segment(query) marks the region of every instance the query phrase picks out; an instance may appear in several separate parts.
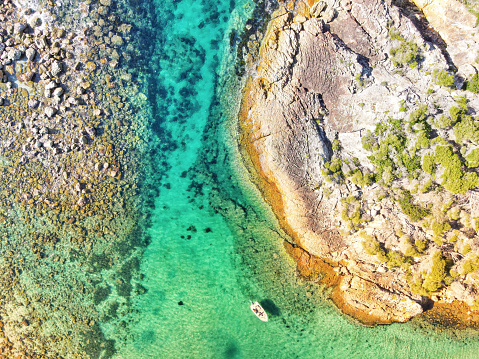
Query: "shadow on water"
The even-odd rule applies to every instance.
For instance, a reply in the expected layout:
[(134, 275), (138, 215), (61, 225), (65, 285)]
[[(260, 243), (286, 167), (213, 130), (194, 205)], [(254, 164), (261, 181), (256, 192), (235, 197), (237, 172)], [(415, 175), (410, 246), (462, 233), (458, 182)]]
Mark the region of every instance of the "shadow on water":
[(272, 316), (280, 316), (281, 314), (279, 307), (277, 307), (273, 301), (269, 299), (265, 299), (265, 300), (260, 301), (261, 306), (263, 307), (266, 312)]
[(224, 354), (224, 358), (228, 359), (239, 358), (240, 356), (240, 351), (238, 347), (235, 343), (231, 342), (229, 342), (226, 346), (226, 348)]

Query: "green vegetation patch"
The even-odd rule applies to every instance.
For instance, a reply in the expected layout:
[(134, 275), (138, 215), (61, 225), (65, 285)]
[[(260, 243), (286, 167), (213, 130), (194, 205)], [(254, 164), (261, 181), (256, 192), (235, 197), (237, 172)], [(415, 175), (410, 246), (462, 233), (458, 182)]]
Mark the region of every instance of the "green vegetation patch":
[(397, 67), (401, 67), (406, 65), (411, 68), (415, 68), (418, 64), (421, 59), (420, 50), (418, 45), (414, 42), (410, 42), (402, 41), (397, 47), (391, 48), (390, 53), (393, 64)]
[(465, 157), (467, 161), (467, 166), (470, 168), (478, 167), (479, 165), (479, 148), (476, 148), (472, 150)]
[(438, 251), (433, 254), (433, 263), (431, 271), (426, 278), (423, 283), (423, 288), (430, 292), (434, 292), (438, 290), (442, 285), (443, 280), (446, 278), (446, 262), (443, 257), (442, 252)]
[(415, 222), (420, 220), (430, 214), (430, 210), (419, 205), (414, 203), (413, 197), (409, 191), (404, 191), (400, 197), (397, 202), (400, 206), (402, 210), (410, 219), (410, 220)]
[(468, 274), (473, 272), (479, 269), (479, 256), (475, 256), (470, 258), (469, 259), (464, 261), (464, 262), (462, 265), (463, 270), (463, 274)]
[(479, 74), (475, 74), (469, 81), (467, 81), (466, 89), (474, 93), (478, 93), (479, 91)]
[(468, 143), (466, 142), (471, 142), (475, 144), (479, 144), (479, 123), (474, 119), (470, 116), (466, 116), (462, 115), (460, 119), (455, 125), (453, 129), (453, 132), (457, 142), (461, 144)]
[(454, 193), (459, 193), (463, 194), (470, 189), (477, 187), (479, 184), (479, 179), (476, 173), (470, 172), (465, 172), (462, 167), (462, 163), (458, 155), (453, 152), (452, 146), (443, 146), (437, 145), (435, 153), (435, 162), (444, 166), (444, 173), (442, 177), (442, 184), (445, 188), (447, 190)]
[(443, 69), (441, 70), (435, 69), (432, 75), (432, 79), (434, 83), (440, 86), (452, 88), (454, 84), (454, 77), (447, 72), (447, 71)]

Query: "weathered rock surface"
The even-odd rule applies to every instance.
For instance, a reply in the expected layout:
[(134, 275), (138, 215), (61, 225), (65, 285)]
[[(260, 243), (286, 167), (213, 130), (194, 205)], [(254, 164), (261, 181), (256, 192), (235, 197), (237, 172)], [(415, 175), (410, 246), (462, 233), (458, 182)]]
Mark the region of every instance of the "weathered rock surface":
[(373, 282), (368, 281), (356, 276), (345, 276), (341, 282), (340, 288), (344, 301), (354, 310), (367, 313), (369, 316), (378, 318), (382, 321), (389, 322), (395, 321), (400, 322), (404, 322), (408, 320), (413, 316), (423, 313), (421, 305), (411, 299), (407, 296), (385, 290)]
[[(479, 34), (476, 27), (477, 17), (467, 10), (466, 6), (456, 0), (414, 0), (414, 2), (422, 11), (431, 25), (441, 36), (448, 46), (447, 50), (454, 63), (463, 74), (471, 74), (466, 68), (470, 68), (472, 64), (477, 65), (477, 61), (479, 48)], [(477, 71), (477, 67), (473, 66)]]
[[(479, 100), (470, 93), (454, 93), (452, 89), (439, 86), (431, 74), (447, 70), (450, 65), (438, 45), (426, 40), (410, 19), (388, 1), (368, 0), (356, 0), (337, 9), (332, 4), (312, 6), (311, 14), (299, 14), (278, 10), (271, 21), (260, 51), (260, 64), (253, 69), (245, 89), (240, 118), (242, 129), (242, 143), (256, 170), (257, 183), (276, 213), (282, 225), (301, 247), (313, 255), (342, 264), (345, 268), (339, 289), (345, 306), (369, 315), (379, 322), (405, 321), (422, 312), (422, 305), (430, 294), (411, 287), (414, 275), (431, 271), (433, 253), (441, 251), (457, 270), (461, 257), (458, 247), (444, 246), (433, 239), (432, 231), (403, 213), (394, 199), (377, 200), (377, 194), (385, 188), (375, 183), (363, 186), (333, 176), (327, 167), (333, 156), (341, 159), (342, 173), (348, 173), (358, 166), (363, 174), (374, 170), (367, 151), (361, 146), (367, 130), (374, 131), (377, 123), (387, 123), (390, 116), (406, 120), (408, 109), (416, 109), (424, 103), (433, 118), (456, 104), (455, 98), (466, 95), (470, 110), (479, 109)], [(365, 253), (363, 243), (368, 236), (376, 238), (380, 248), (387, 248), (390, 254), (401, 253), (402, 259), (413, 241), (428, 243), (423, 255), (412, 255), (408, 266), (394, 265), (388, 267), (382, 263), (391, 260)], [(434, 295), (435, 300), (462, 300), (471, 305), (474, 301), (473, 283), (462, 283), (463, 277), (458, 277), (448, 297), (442, 292)], [(394, 50), (417, 46), (417, 56), (403, 65), (392, 62)], [(457, 67), (472, 66), (472, 58), (461, 54), (463, 44), (456, 46), (451, 42), (450, 54)], [(363, 219), (351, 227), (346, 198), (354, 198)], [(425, 194), (416, 195), (422, 201), (431, 203), (445, 201), (449, 194)], [(411, 190), (413, 184), (399, 178), (389, 191), (393, 197), (403, 189)], [(335, 15), (327, 19), (330, 23), (326, 26), (320, 14), (331, 10)]]

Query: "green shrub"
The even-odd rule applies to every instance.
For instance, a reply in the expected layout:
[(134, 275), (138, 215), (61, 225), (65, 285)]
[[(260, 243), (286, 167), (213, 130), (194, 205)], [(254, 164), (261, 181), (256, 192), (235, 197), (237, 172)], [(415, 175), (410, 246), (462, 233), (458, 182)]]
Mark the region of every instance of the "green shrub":
[(408, 129), (409, 131), (413, 131), (413, 126), (417, 124), (421, 124), (423, 126), (419, 126), (426, 132), (427, 136), (431, 130), (430, 126), (427, 121), (428, 117), (430, 116), (427, 111), (427, 105), (420, 105), (419, 108), (412, 112), (411, 113), (409, 118)]
[(420, 253), (412, 246), (410, 246), (406, 249), (405, 254), (406, 256), (411, 257), (415, 257), (420, 256)]
[(335, 139), (332, 144), (332, 147), (333, 151), (337, 152), (338, 151), (340, 146), (339, 145), (339, 140), (337, 139)]
[(333, 157), (330, 162), (325, 163), (325, 167), (328, 168), (331, 173), (334, 174), (339, 173), (337, 174), (342, 174), (342, 164), (341, 160), (337, 157)]
[(452, 124), (452, 121), (450, 117), (446, 116), (441, 116), (440, 118), (435, 121), (436, 128), (445, 129), (449, 128)]
[(384, 250), (380, 245), (380, 244), (375, 237), (368, 235), (361, 231), (360, 235), (364, 238), (361, 244), (366, 254), (371, 255), (376, 255), (380, 253), (384, 254), (385, 256), (385, 252)]
[(428, 209), (421, 206), (413, 203), (413, 197), (409, 191), (403, 191), (400, 198), (399, 197), (398, 202), (403, 212), (409, 217), (411, 221), (416, 222), (428, 215), (430, 212)]
[(461, 117), (464, 112), (463, 110), (455, 106), (454, 106), (449, 109), (451, 119), (451, 123), (454, 124), (460, 121)]
[(464, 261), (462, 265), (463, 273), (461, 274), (468, 274), (473, 272), (479, 269), (479, 256), (475, 256), (470, 258), (469, 259)]
[(391, 39), (398, 40), (402, 42), (405, 42), (405, 38), (398, 32), (396, 28), (391, 28), (390, 30), (389, 28), (388, 34)]
[(469, 253), (472, 249), (470, 245), (468, 244), (466, 244), (463, 248), (461, 252), (459, 252), (463, 255), (465, 255)]
[(440, 86), (448, 87), (452, 87), (454, 84), (454, 77), (450, 75), (447, 71), (442, 69), (442, 70), (435, 69), (433, 72), (432, 76), (433, 82)]
[(371, 131), (368, 130), (365, 135), (361, 138), (363, 148), (368, 151), (372, 151), (373, 147), (373, 146), (377, 144), (376, 138), (374, 136)]
[(473, 142), (471, 143), (479, 144), (479, 126), (474, 119), (470, 116), (462, 116), (461, 121), (457, 122), (453, 129), (453, 132), (457, 142), (460, 143), (464, 143), (468, 141)]
[(412, 173), (418, 169), (421, 168), (421, 161), (420, 157), (416, 155), (412, 156), (408, 156), (404, 151), (400, 157), (399, 157), (403, 165), (407, 170), (410, 173)]
[(461, 211), (460, 207), (453, 207), (448, 213), (448, 217), (453, 220), (458, 220), (460, 217), (460, 211)]
[(364, 174), (358, 169), (353, 170), (353, 175), (351, 178), (351, 182), (361, 187), (367, 186), (371, 184), (374, 180), (374, 176), (373, 175), (368, 173)]
[(427, 243), (428, 242), (417, 239), (416, 241), (415, 239), (415, 245), (419, 252), (422, 253), (424, 252), (427, 246)]
[(422, 161), (422, 167), (423, 171), (427, 173), (432, 174), (434, 170), (434, 167), (435, 163), (433, 155), (425, 154)]
[(390, 50), (391, 59), (395, 67), (401, 67), (407, 65), (412, 68), (416, 67), (421, 58), (420, 53), (419, 46), (412, 42), (401, 42), (400, 46), (395, 47)]
[(423, 186), (420, 190), (421, 193), (426, 193), (430, 191), (433, 187), (433, 183), (431, 179), (429, 179)]
[(459, 235), (459, 231), (454, 229), (453, 234), (450, 238), (448, 242), (451, 243), (455, 243), (457, 240)]
[(433, 258), (433, 263), (431, 271), (424, 281), (423, 286), (428, 292), (434, 292), (438, 290), (442, 286), (442, 282), (445, 278), (447, 273), (446, 272), (446, 262), (442, 256), (442, 252), (439, 251), (434, 253)]
[(463, 194), (472, 188), (476, 187), (479, 183), (479, 179), (476, 173), (465, 173), (462, 169), (462, 163), (457, 155), (454, 154), (451, 146), (436, 146), (435, 157), (436, 162), (444, 166), (445, 169), (442, 178), (443, 179), (442, 184), (446, 190), (455, 193), (461, 193)]
[(416, 143), (416, 148), (419, 149), (426, 149), (430, 147), (431, 142), (429, 138), (429, 135), (427, 131), (420, 131)]
[(431, 229), (433, 230), (435, 238), (440, 236), (444, 233), (448, 232), (451, 228), (450, 224), (441, 220), (435, 220), (432, 222)]
[(406, 259), (402, 253), (398, 251), (394, 250), (390, 250), (387, 254), (388, 261), (387, 264), (390, 268), (398, 267), (406, 263)]
[(450, 270), (450, 275), (454, 278), (458, 277), (460, 274), (455, 270)]
[(472, 92), (477, 93), (479, 92), (479, 74), (475, 74), (468, 82), (467, 80), (467, 87), (466, 85), (467, 90)]
[(479, 166), (479, 148), (475, 148), (477, 149), (470, 150), (472, 151), (465, 157), (468, 162), (467, 161), (467, 165), (470, 169), (471, 168)]

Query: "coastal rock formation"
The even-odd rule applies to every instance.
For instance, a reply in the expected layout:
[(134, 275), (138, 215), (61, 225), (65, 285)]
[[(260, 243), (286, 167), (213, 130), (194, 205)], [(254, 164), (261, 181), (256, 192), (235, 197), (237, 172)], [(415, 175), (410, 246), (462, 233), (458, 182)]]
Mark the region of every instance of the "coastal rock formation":
[[(251, 161), (251, 174), (284, 228), (298, 246), (336, 267), (340, 280), (338, 287), (341, 299), (335, 301), (346, 312), (376, 322), (405, 321), (422, 312), (427, 302), (461, 300), (475, 307), (476, 281), (473, 272), (478, 269), (475, 239), (478, 231), (476, 189), (479, 184), (477, 173), (478, 120), (473, 117), (478, 107), (474, 60), (461, 54), (463, 43), (448, 43), (447, 52), (437, 35), (421, 31), (428, 26), (419, 11), (402, 9), (387, 1), (356, 0), (343, 2), (313, 3), (300, 2), (283, 7), (274, 14), (260, 49), (258, 64), (251, 63), (240, 114), (241, 142), (245, 157)], [(466, 69), (468, 65), (471, 69), (466, 76), (450, 72), (450, 68)]]
[(478, 72), (475, 67), (470, 64), (475, 64), (478, 57), (479, 45), (479, 35), (476, 28), (477, 16), (468, 10), (465, 5), (455, 0), (414, 0), (414, 2), (422, 11), (430, 24), (440, 35), (447, 45), (447, 52), (451, 57), (455, 66), (457, 66), (461, 75), (473, 75)]

